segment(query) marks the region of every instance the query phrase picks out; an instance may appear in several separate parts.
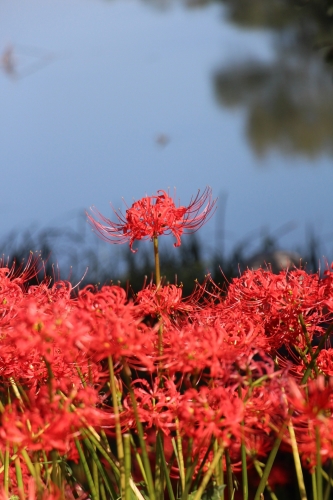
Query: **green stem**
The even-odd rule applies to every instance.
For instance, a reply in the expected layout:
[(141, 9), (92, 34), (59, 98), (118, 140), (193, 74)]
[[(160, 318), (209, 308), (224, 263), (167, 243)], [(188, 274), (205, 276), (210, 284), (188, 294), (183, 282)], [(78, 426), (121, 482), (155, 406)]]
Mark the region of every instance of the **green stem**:
[(87, 481), (91, 496), (93, 500), (97, 500), (97, 494), (92, 476), (84, 453), (79, 440), (76, 437), (75, 441), (76, 447), (78, 451), (80, 459), (81, 462), (84, 470), (85, 476)]
[[(118, 498), (108, 476), (107, 475), (104, 468), (97, 455), (96, 450), (97, 446), (91, 443), (88, 437), (83, 439), (83, 441), (85, 446), (89, 451), (93, 461), (93, 463), (98, 471), (100, 476), (104, 482), (105, 485), (112, 498)], [(94, 483), (96, 486), (96, 480), (99, 482), (98, 474), (95, 473), (94, 479)]]
[(330, 471), (330, 474), (327, 474), (322, 468), (322, 474), (325, 480), (331, 484), (331, 487), (333, 487), (333, 481), (332, 474), (331, 472), (333, 471)]
[(34, 462), (34, 466), (36, 473), (35, 480), (37, 491), (37, 499), (41, 498), (43, 490), (43, 486), (41, 476), (41, 468), (39, 460), (39, 452), (34, 452), (33, 457)]
[(179, 430), (179, 421), (177, 417), (176, 419), (176, 431), (177, 457), (180, 477), (182, 490), (183, 492), (185, 488), (185, 473), (184, 460), (181, 436)]
[(130, 500), (131, 498), (131, 490), (129, 480), (130, 482), (131, 470), (131, 447), (130, 442), (131, 438), (130, 434), (124, 434), (123, 438), (124, 440), (124, 457), (125, 479), (125, 500)]
[(211, 477), (219, 461), (222, 456), (224, 450), (221, 446), (215, 455), (214, 458), (209, 467), (203, 479), (201, 484), (196, 493), (193, 500), (200, 500)]
[(92, 459), (91, 464), (93, 480), (95, 485), (96, 492), (96, 496), (97, 500), (100, 500), (99, 483), (99, 475), (98, 471), (97, 462), (99, 461), (95, 450), (93, 445), (91, 445), (91, 451)]
[[(108, 451), (103, 447), (93, 434), (92, 434), (86, 429), (82, 429), (82, 431), (95, 446), (111, 467), (113, 473), (116, 479), (118, 484), (120, 478), (119, 465), (115, 460), (111, 452), (107, 440), (105, 445)], [(141, 500), (145, 500), (138, 489), (134, 482), (132, 478), (130, 478), (129, 482), (133, 493), (137, 499)], [(115, 493), (112, 498), (119, 498)], [(113, 486), (109, 483), (110, 489)], [(100, 432), (105, 434), (104, 431)]]
[[(159, 256), (158, 241), (158, 237), (154, 235), (153, 239), (154, 249), (155, 271), (156, 284), (157, 294), (157, 300), (159, 304), (159, 289), (161, 285), (160, 262)], [(160, 358), (163, 353), (163, 324), (161, 321), (158, 331), (158, 350)], [(163, 387), (163, 381), (162, 377), (163, 373), (163, 365), (161, 358), (159, 362), (158, 374), (160, 379), (160, 386)], [(159, 315), (158, 319), (161, 320), (161, 318)]]
[(270, 473), (275, 459), (279, 448), (282, 441), (282, 437), (285, 427), (284, 423), (274, 443), (270, 453), (265, 467), (258, 487), (255, 495), (254, 500), (261, 500), (263, 493), (267, 483), (268, 479)]
[(154, 251), (155, 269), (156, 287), (159, 288), (161, 284), (160, 265), (159, 253), (158, 244), (158, 237), (156, 236), (153, 237)]
[(35, 469), (27, 452), (26, 449), (22, 449), (21, 452), (21, 454), (25, 462), (30, 473), (32, 477), (36, 480), (36, 473)]
[(57, 451), (58, 450), (53, 449), (51, 452), (52, 466), (52, 470), (51, 474), (52, 482), (59, 487), (61, 486), (61, 482), (60, 469), (58, 463), (59, 455)]
[(147, 485), (147, 479), (145, 471), (140, 454), (139, 453), (135, 444), (133, 437), (131, 435), (131, 445), (134, 451), (135, 456), (142, 475), (143, 480)]
[(20, 394), (15, 381), (13, 377), (9, 377), (9, 380), (10, 382), (14, 393), (17, 398), (17, 400), (18, 398), (23, 405), (23, 402)]
[(299, 489), (300, 496), (301, 500), (307, 500), (307, 496), (306, 491), (303, 475), (300, 457), (299, 455), (297, 443), (294, 428), (292, 422), (290, 421), (288, 428), (291, 440), (291, 443), (294, 461), (296, 472)]
[(161, 461), (162, 465), (168, 493), (170, 500), (175, 500), (175, 499), (168, 469), (163, 451), (163, 443), (160, 435), (158, 432), (157, 439), (157, 443), (161, 451)]
[(8, 496), (9, 490), (9, 446), (8, 441), (6, 444), (4, 462), (4, 490), (6, 495)]
[(138, 488), (134, 482), (132, 478), (130, 478), (130, 485), (133, 493), (138, 500), (146, 500), (145, 496), (144, 498), (143, 496)]
[(122, 438), (121, 427), (119, 415), (119, 411), (117, 395), (117, 391), (115, 383), (115, 379), (113, 363), (112, 357), (108, 355), (108, 361), (110, 380), (110, 385), (112, 396), (113, 406), (115, 419), (116, 441), (117, 446), (118, 458), (120, 466), (120, 474), (121, 492), (121, 496), (122, 500), (124, 500), (125, 490), (125, 481), (124, 458), (124, 452)]
[[(135, 417), (140, 445), (142, 454), (143, 464), (145, 469), (147, 481), (147, 485), (149, 496), (149, 500), (156, 500), (153, 479), (151, 470), (150, 463), (147, 451), (146, 444), (144, 437), (144, 433), (142, 424), (139, 418), (138, 408), (134, 393), (128, 376), (127, 374), (129, 370), (125, 369), (123, 373), (124, 375), (125, 381), (128, 388)], [(125, 364), (124, 363), (124, 368), (128, 368)]]
[[(248, 482), (247, 465), (246, 448), (244, 443), (244, 439), (242, 436), (241, 451), (242, 471), (242, 484), (243, 496), (243, 500), (248, 500)], [(243, 423), (242, 426), (244, 425)]]
[(155, 492), (157, 500), (163, 500), (164, 494), (164, 476), (162, 463), (163, 447), (163, 438), (161, 435), (161, 431), (157, 431), (156, 451), (155, 456), (156, 454), (155, 473)]
[(50, 475), (49, 471), (48, 464), (49, 463), (48, 458), (45, 451), (43, 450), (42, 449), (43, 463), (45, 472), (44, 475), (44, 479), (47, 485), (48, 484), (49, 484), (50, 479)]
[(317, 484), (318, 500), (323, 500), (323, 486), (322, 475), (321, 471), (322, 469), (321, 452), (320, 454), (321, 449), (320, 436), (318, 427), (316, 427), (316, 480)]
[(326, 474), (326, 479), (323, 473), (323, 468), (322, 470), (322, 474), (324, 478), (325, 478), (327, 482), (324, 495), (324, 500), (329, 500), (330, 495), (332, 486), (332, 481), (331, 477), (333, 472), (333, 463), (331, 459), (329, 467), (329, 474)]
[(229, 452), (227, 449), (225, 450), (226, 464), (227, 480), (228, 494), (228, 498), (231, 499), (233, 498), (233, 492), (234, 488), (233, 479), (233, 474), (230, 456)]
[(48, 378), (47, 382), (49, 394), (50, 403), (54, 402), (53, 401), (53, 381), (54, 377), (51, 365), (45, 357), (43, 357), (44, 362), (46, 366), (48, 374)]
[[(242, 473), (242, 482), (243, 500), (248, 500), (248, 484), (247, 463), (247, 459), (245, 442), (244, 435), (244, 421), (242, 421), (241, 426), (241, 451)], [(241, 386), (239, 386), (238, 389), (238, 394), (241, 401), (242, 398), (242, 393)]]
[[(256, 471), (257, 471), (260, 478), (262, 477), (263, 473), (259, 463), (258, 460), (254, 460), (254, 464)], [(266, 484), (266, 488), (272, 500), (278, 500), (278, 499), (275, 494), (272, 490), (268, 483)]]
[(318, 500), (317, 489), (316, 473), (313, 471), (311, 474), (312, 484), (313, 500)]
[(100, 492), (101, 500), (107, 500), (106, 494), (105, 491), (104, 483), (101, 480), (100, 485)]
[[(221, 461), (220, 459), (217, 463), (215, 470), (215, 474), (216, 482), (217, 486), (221, 486), (223, 485), (222, 470), (222, 466)], [(214, 449), (214, 455), (215, 457), (218, 452), (219, 448), (217, 440), (215, 438), (213, 447)], [(221, 460), (223, 455), (222, 453)]]
[(193, 475), (194, 475), (194, 471), (197, 465), (198, 460), (198, 456), (196, 456), (193, 463), (188, 462), (186, 470), (185, 487), (187, 493), (192, 485), (192, 491), (196, 491), (202, 475), (203, 470), (207, 463), (208, 457), (211, 452), (213, 448), (213, 438), (207, 448), (204, 456), (201, 461), (201, 463), (196, 473), (196, 477), (194, 481), (192, 481)]
[(220, 465), (220, 470), (221, 478), (220, 482), (221, 482), (220, 486), (224, 487), (223, 488), (221, 492), (221, 500), (224, 500), (224, 490), (225, 486), (224, 479), (224, 470), (223, 455), (221, 456)]
[(312, 344), (311, 343), (304, 319), (302, 314), (300, 314), (299, 317), (299, 319), (302, 329), (306, 342), (306, 345), (311, 356), (312, 357), (314, 353), (313, 352)]
[(101, 428), (100, 435), (100, 440), (102, 441), (106, 451), (109, 453), (111, 453), (110, 445), (109, 444), (105, 431), (102, 429)]
[(15, 379), (11, 379), (14, 383), (16, 387), (19, 394), (19, 398), (22, 405), (26, 404), (25, 403), (29, 406), (30, 405), (30, 401), (29, 398), (21, 384), (16, 381), (13, 380)]
[(88, 359), (88, 375), (90, 384), (93, 385), (93, 379), (92, 368), (91, 361), (92, 360)]
[[(19, 456), (16, 456), (15, 461), (15, 469), (17, 481), (18, 488), (20, 493), (20, 498), (23, 499), (25, 498), (24, 487), (22, 472), (20, 460)], [(15, 447), (14, 450), (15, 454), (17, 451), (17, 447)]]
[(86, 387), (86, 382), (82, 372), (78, 364), (76, 363), (75, 362), (75, 366), (78, 373), (80, 379), (83, 386), (84, 387)]
[(116, 478), (118, 481), (120, 477), (120, 473), (119, 468), (115, 462), (115, 460), (110, 457), (109, 454), (92, 434), (88, 434), (87, 430), (86, 429), (82, 431), (96, 447), (97, 449), (105, 459), (111, 467), (112, 471)]

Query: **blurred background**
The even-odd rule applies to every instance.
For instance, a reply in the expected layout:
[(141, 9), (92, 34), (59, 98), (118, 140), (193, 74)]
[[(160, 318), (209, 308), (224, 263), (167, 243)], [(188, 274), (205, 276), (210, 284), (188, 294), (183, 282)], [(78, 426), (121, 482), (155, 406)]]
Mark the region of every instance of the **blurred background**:
[(274, 270), (301, 262), (311, 272), (333, 261), (333, 2), (328, 0), (206, 0), (3, 0), (0, 4), (0, 254), (5, 262), (27, 258), (29, 251), (40, 253), (47, 261), (48, 271), (77, 283), (131, 282), (134, 288), (141, 287), (146, 274), (149, 281), (152, 272), (151, 245), (141, 245), (134, 257), (126, 246), (112, 246), (98, 239), (86, 221), (85, 211), (93, 204), (105, 215), (113, 217), (109, 203), (124, 210), (136, 199), (168, 189), (182, 205), (187, 205), (192, 196), (209, 185), (219, 199), (217, 213), (199, 232), (184, 239), (180, 249), (174, 249), (171, 236), (163, 242), (162, 272), (170, 282), (183, 282), (191, 290), (195, 278), (201, 279), (210, 271), (216, 279), (237, 275), (245, 266), (256, 267), (271, 263)]

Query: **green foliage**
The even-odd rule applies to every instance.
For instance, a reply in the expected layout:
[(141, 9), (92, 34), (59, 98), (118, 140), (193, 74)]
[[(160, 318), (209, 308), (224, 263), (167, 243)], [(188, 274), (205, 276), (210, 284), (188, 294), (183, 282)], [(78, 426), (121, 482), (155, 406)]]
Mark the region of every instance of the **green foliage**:
[[(226, 487), (226, 485), (219, 486), (215, 485), (213, 485), (208, 488), (205, 491), (201, 497), (201, 500), (220, 500), (222, 497), (223, 492)], [(197, 492), (195, 491), (188, 496), (188, 500), (193, 500), (195, 497)]]

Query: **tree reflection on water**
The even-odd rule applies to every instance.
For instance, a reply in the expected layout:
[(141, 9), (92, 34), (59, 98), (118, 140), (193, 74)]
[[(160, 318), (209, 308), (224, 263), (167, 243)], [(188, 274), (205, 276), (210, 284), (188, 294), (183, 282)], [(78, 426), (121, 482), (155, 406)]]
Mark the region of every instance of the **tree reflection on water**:
[(255, 60), (234, 63), (217, 71), (214, 76), (214, 87), (218, 101), (226, 107), (245, 106), (247, 113), (247, 134), (253, 148), (258, 155), (262, 155), (274, 148), (288, 154), (303, 154), (312, 157), (322, 154), (333, 154), (333, 122), (332, 118), (333, 104), (332, 62), (333, 58), (333, 2), (321, 0), (305, 2), (299, 2), (288, 0), (251, 0), (221, 0), (226, 7), (227, 16), (233, 23), (248, 28), (271, 30), (274, 42), (275, 57), (268, 63)]

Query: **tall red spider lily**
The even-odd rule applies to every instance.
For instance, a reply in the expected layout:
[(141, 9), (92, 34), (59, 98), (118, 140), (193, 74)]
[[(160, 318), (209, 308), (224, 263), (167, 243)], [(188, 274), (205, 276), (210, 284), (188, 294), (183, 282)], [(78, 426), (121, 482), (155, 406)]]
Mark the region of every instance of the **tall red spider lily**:
[(317, 365), (318, 367), (326, 376), (333, 377), (333, 351), (332, 347), (327, 349), (322, 349), (319, 354), (317, 360)]
[(228, 289), (228, 296), (225, 303), (231, 308), (238, 307), (242, 310), (242, 315), (257, 315), (261, 316), (271, 348), (278, 348), (284, 345), (297, 345), (303, 349), (306, 345), (306, 341), (299, 315), (302, 315), (310, 340), (316, 334), (320, 334), (324, 331), (321, 325), (326, 321), (331, 321), (331, 314), (324, 310), (325, 301), (329, 303), (329, 288), (317, 274), (307, 274), (304, 270), (298, 269), (281, 271), (277, 276), (267, 270), (259, 269), (254, 271), (250, 270), (245, 271), (241, 277), (233, 280)]
[(175, 285), (170, 285), (158, 287), (153, 284), (138, 292), (136, 299), (137, 310), (140, 315), (143, 316), (149, 315), (154, 318), (161, 318), (164, 325), (168, 325), (179, 320), (181, 315), (188, 314), (193, 311), (195, 306), (185, 301), (182, 297), (182, 288)]
[[(181, 396), (172, 379), (163, 378), (164, 387), (159, 387), (160, 382), (157, 378), (153, 383), (151, 387), (147, 381), (143, 379), (136, 379), (132, 384), (133, 390), (137, 404), (137, 411), (141, 421), (145, 426), (145, 430), (153, 428), (163, 431), (164, 435), (169, 435), (171, 431), (174, 431), (176, 427), (175, 420), (177, 416), (177, 410)], [(126, 418), (132, 423), (132, 427), (135, 427), (135, 414), (130, 396), (128, 394), (123, 402)]]
[(5, 440), (16, 445), (21, 451), (25, 446), (30, 450), (42, 450), (49, 452), (55, 449), (64, 454), (69, 452), (71, 440), (80, 435), (80, 430), (83, 425), (92, 425), (98, 428), (101, 424), (112, 420), (104, 410), (95, 407), (98, 401), (98, 394), (92, 387), (78, 388), (70, 388), (71, 392), (67, 396), (63, 395), (61, 389), (67, 384), (57, 383), (51, 388), (52, 400), (50, 398), (49, 387), (45, 385), (35, 392), (31, 390), (28, 394), (28, 403), (22, 412), (22, 403), (17, 399), (5, 406), (1, 417), (0, 440)]
[[(292, 416), (292, 420), (295, 431), (298, 447), (304, 466), (311, 468), (317, 465), (317, 455), (319, 451), (323, 463), (333, 458), (333, 378), (325, 379), (324, 375), (319, 375), (317, 379), (310, 380), (306, 386), (299, 386), (293, 378), (290, 378), (286, 394), (291, 408), (295, 410)], [(318, 439), (321, 446), (318, 450)]]
[(212, 189), (207, 187), (200, 196), (200, 189), (196, 196), (192, 198), (188, 206), (182, 206), (176, 207), (174, 199), (162, 190), (158, 190), (156, 195), (152, 196), (146, 196), (139, 200), (133, 203), (131, 207), (127, 209), (125, 215), (119, 210), (113, 209), (118, 221), (114, 222), (101, 214), (95, 207), (91, 207), (91, 210), (99, 220), (95, 220), (95, 218), (88, 214), (88, 219), (92, 226), (103, 239), (112, 243), (124, 243), (129, 241), (131, 251), (135, 253), (138, 250), (133, 250), (133, 244), (135, 240), (147, 240), (165, 234), (171, 234), (176, 238), (175, 247), (180, 246), (182, 235), (194, 232), (200, 228), (213, 214), (215, 209), (216, 201), (212, 199)]
[(5, 259), (4, 256), (0, 259), (0, 267), (2, 271), (6, 273), (8, 278), (13, 282), (17, 283), (22, 287), (27, 287), (27, 281), (37, 276), (41, 271), (45, 270), (45, 264), (40, 255), (41, 254), (30, 252), (29, 256), (25, 263), (23, 260), (21, 264), (17, 264), (15, 260), (9, 269), (9, 258)]
[(202, 442), (208, 441), (214, 436), (223, 447), (228, 447), (233, 439), (240, 439), (241, 435), (241, 425), (244, 415), (244, 405), (237, 393), (233, 388), (218, 387), (214, 388), (209, 388), (204, 386), (197, 389), (192, 388), (187, 390), (180, 399), (178, 409), (180, 430), (181, 434), (185, 436), (201, 438)]

